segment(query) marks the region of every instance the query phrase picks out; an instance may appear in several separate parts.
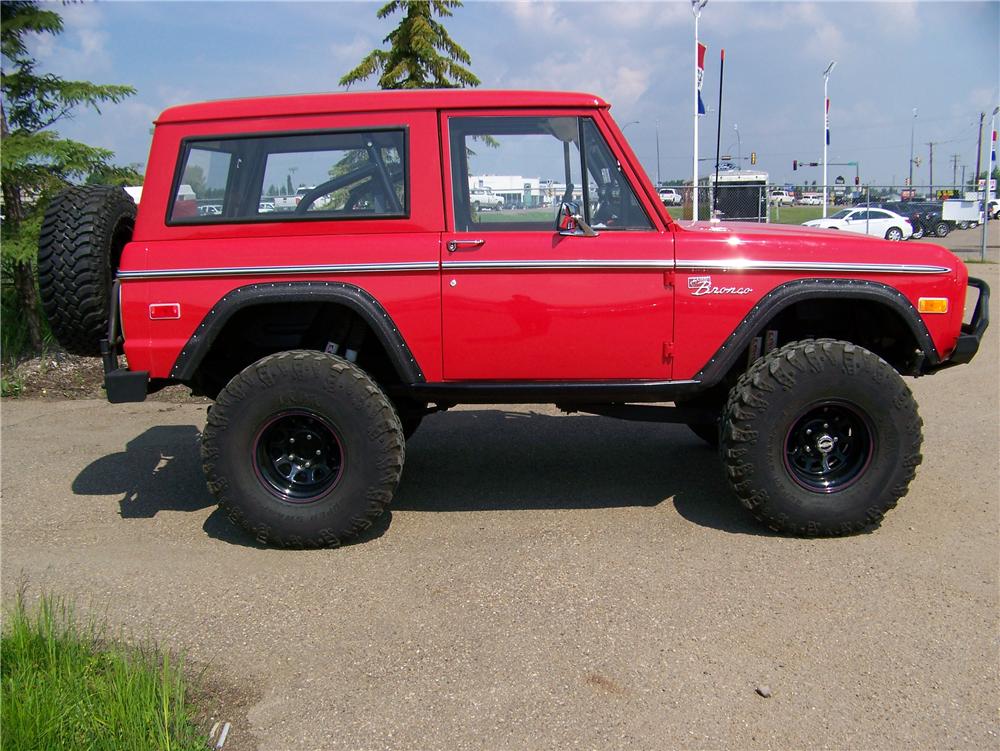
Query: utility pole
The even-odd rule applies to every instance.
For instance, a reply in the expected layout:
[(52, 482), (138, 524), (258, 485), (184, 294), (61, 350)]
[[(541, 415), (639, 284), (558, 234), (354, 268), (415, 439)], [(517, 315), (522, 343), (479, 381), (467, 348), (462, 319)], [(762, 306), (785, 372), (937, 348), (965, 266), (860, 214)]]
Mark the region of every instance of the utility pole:
[(934, 142), (928, 142), (927, 144), (929, 148), (929, 181), (930, 185), (929, 187), (930, 199), (933, 200), (934, 194), (933, 167), (933, 152)]
[(977, 146), (976, 169), (973, 179), (978, 180), (981, 168), (981, 161), (982, 139), (983, 126), (985, 117), (985, 113), (981, 113), (979, 120), (979, 133)]
[(962, 164), (962, 182), (961, 184), (963, 193), (964, 195), (966, 184), (966, 165)]
[(960, 154), (953, 154), (951, 158), (953, 162), (953, 186), (957, 188), (957, 179), (958, 163), (960, 158)]
[(909, 165), (909, 185), (912, 189), (913, 184), (914, 148), (914, 136), (915, 122), (917, 118), (917, 108), (913, 108), (913, 118), (911, 122), (911, 143)]
[(657, 167), (656, 171), (657, 179), (657, 187), (661, 186), (660, 159), (659, 128), (659, 121), (656, 120), (655, 130), (656, 138), (656, 161)]

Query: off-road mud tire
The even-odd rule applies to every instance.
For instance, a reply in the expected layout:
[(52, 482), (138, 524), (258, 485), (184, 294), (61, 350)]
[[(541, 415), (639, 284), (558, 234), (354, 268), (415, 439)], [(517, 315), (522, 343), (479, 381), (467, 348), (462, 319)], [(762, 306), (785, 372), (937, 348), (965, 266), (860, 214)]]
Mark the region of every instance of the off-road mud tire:
[(42, 304), (52, 330), (60, 344), (71, 353), (91, 357), (100, 354), (99, 341), (107, 336), (112, 283), (124, 246), (132, 237), (137, 207), (124, 189), (104, 186), (79, 186), (67, 189), (56, 196), (47, 208), (40, 232), (38, 258), (39, 284)]
[[(877, 526), (905, 493), (921, 460), (922, 425), (912, 393), (891, 365), (870, 351), (847, 342), (823, 339), (792, 342), (770, 353), (750, 367), (731, 390), (723, 417), (720, 451), (729, 483), (740, 501), (759, 520), (775, 531), (802, 536), (833, 536), (861, 532)], [(855, 446), (867, 436), (870, 442), (853, 475), (845, 474), (841, 483), (826, 492), (805, 486), (790, 450), (796, 430), (801, 430), (802, 421), (826, 404), (841, 410), (864, 429), (856, 429), (850, 442)]]
[[(388, 508), (401, 475), (406, 452), (401, 424), (387, 396), (363, 371), (340, 357), (319, 352), (298, 350), (273, 354), (253, 363), (232, 379), (219, 395), (206, 423), (201, 451), (208, 487), (231, 520), (251, 533), (260, 543), (293, 548), (335, 547), (365, 531)], [(282, 496), (269, 481), (270, 470), (259, 452), (271, 425), (290, 416), (305, 416), (328, 428), (341, 452), (340, 469), (330, 487), (320, 487), (307, 499)]]

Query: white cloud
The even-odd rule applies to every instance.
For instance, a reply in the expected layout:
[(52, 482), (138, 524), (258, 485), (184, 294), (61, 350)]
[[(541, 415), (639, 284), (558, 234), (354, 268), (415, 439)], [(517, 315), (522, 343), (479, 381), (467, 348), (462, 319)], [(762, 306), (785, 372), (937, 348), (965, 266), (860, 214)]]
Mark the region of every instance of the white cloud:
[(88, 79), (107, 74), (112, 70), (111, 57), (109, 51), (109, 36), (104, 29), (103, 9), (92, 3), (85, 4), (60, 6), (57, 11), (63, 20), (63, 33), (58, 35), (46, 34), (37, 36), (29, 47), (44, 70), (72, 79)]

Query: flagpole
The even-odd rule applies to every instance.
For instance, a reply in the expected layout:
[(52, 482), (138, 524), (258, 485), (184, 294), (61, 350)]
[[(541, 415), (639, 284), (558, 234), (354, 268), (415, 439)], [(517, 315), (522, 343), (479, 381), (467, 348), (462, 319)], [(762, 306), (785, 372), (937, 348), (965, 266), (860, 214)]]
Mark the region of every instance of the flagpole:
[(824, 127), (823, 162), (823, 196), (822, 217), (826, 219), (827, 213), (827, 157), (829, 138), (829, 112), (828, 81), (831, 73), (837, 62), (832, 60), (830, 64), (823, 74), (824, 78), (824, 97), (823, 101), (824, 113), (823, 117)]
[(715, 171), (715, 180), (712, 192), (712, 215), (714, 218), (717, 207), (717, 197), (719, 190), (719, 172), (721, 133), (721, 120), (723, 89), (724, 61), (724, 47), (720, 54), (720, 72), (718, 113), (717, 128), (717, 141)]
[(699, 96), (698, 85), (698, 74), (699, 40), (698, 27), (701, 10), (706, 5), (708, 0), (691, 0), (694, 17), (694, 63), (693, 134), (693, 168), (692, 201), (693, 210), (692, 219), (697, 222), (699, 209), (698, 168), (699, 151), (698, 136), (698, 100)]

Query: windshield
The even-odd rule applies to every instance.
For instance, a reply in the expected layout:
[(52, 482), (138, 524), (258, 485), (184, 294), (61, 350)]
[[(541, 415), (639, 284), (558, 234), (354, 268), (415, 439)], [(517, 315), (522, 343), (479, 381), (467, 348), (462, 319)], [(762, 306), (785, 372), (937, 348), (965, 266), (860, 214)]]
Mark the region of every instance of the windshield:
[(844, 209), (833, 214), (828, 218), (835, 219), (845, 219), (852, 211)]

